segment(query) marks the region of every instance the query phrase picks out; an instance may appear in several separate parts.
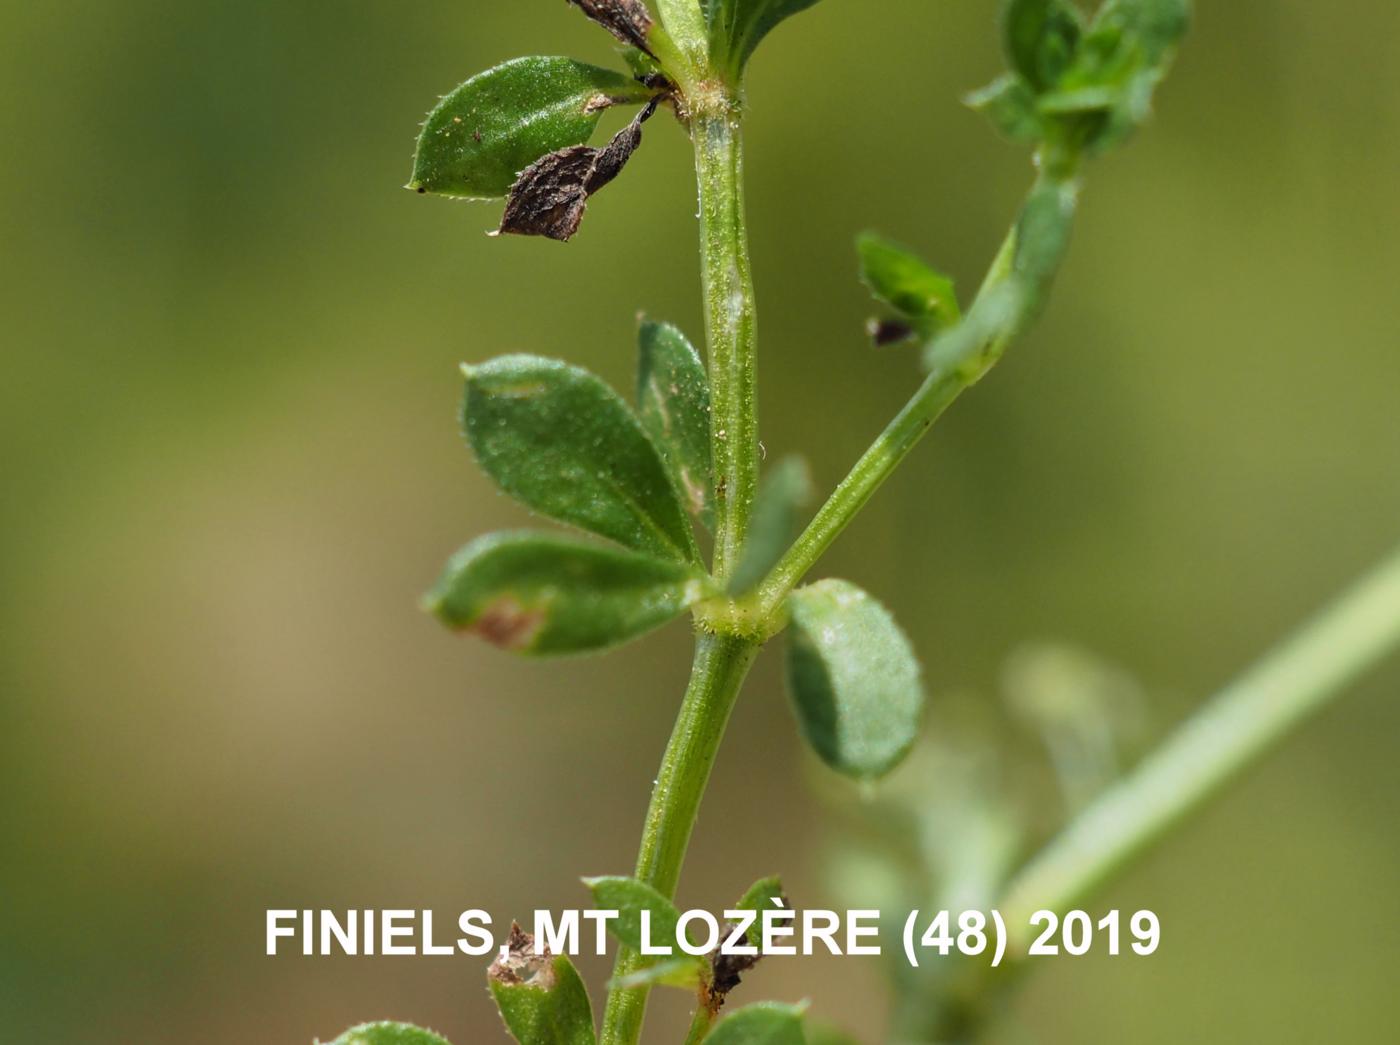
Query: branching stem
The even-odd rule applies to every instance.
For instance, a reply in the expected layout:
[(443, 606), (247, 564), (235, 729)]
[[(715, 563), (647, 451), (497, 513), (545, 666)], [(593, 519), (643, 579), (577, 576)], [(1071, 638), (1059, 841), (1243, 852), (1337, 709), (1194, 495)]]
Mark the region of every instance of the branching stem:
[[(984, 377), (996, 365), (1013, 339), (1036, 315), (1058, 263), (1035, 273), (1018, 272), (1016, 261), (1022, 226), (1017, 222), (1006, 237), (962, 326), (954, 333), (958, 338), (951, 357), (938, 364), (909, 402), (855, 465), (784, 557), (760, 586), (759, 615), (767, 617), (779, 611), (791, 592), (955, 400)], [(1048, 191), (1061, 193), (1069, 203), (1068, 221), (1077, 189), (1072, 173), (1041, 174), (1027, 202)]]

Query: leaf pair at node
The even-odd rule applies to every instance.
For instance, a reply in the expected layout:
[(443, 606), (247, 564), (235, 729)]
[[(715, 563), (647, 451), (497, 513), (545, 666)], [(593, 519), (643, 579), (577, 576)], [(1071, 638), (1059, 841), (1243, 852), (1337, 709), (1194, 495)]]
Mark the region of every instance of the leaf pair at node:
[(1005, 136), (1014, 141), (1098, 153), (1122, 142), (1150, 116), (1153, 94), (1167, 72), (1190, 21), (1190, 0), (1104, 0), (1093, 20), (1087, 20), (1074, 0), (1007, 0), (1003, 21), (1003, 43), (1012, 71), (968, 98), (969, 105), (985, 113)]
[(459, 551), (426, 601), (428, 606), (449, 627), (477, 635), (508, 651), (530, 655), (554, 655), (602, 650), (648, 633), (717, 592), (701, 563), (690, 517), (706, 520), (713, 509), (709, 443), (709, 389), (699, 355), (679, 331), (659, 324), (642, 324), (637, 414), (601, 380), (584, 369), (541, 357), (514, 355), (465, 369), (463, 430), (481, 468), (505, 492), (536, 513), (613, 542), (614, 548), (560, 534), (522, 532), (488, 535)]

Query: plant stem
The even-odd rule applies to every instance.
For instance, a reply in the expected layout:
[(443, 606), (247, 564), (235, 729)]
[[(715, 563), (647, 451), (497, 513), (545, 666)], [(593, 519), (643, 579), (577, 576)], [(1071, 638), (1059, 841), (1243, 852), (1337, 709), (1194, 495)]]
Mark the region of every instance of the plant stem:
[(1139, 852), (1160, 839), (1188, 814), (1199, 808), (1306, 719), (1346, 691), (1346, 687), (1400, 644), (1400, 554), (1398, 550), (1355, 586), (1274, 649), (1243, 676), (1218, 695), (1132, 773), (1093, 804), (1011, 881), (1000, 906), (1011, 932), (1009, 954), (1023, 955), (1029, 943), (1030, 917), (1042, 908), (1060, 912), (1080, 901)]
[(700, 227), (705, 307), (712, 403), (712, 441), (716, 496), (714, 576), (723, 586), (738, 564), (758, 479), (756, 310), (748, 248), (743, 189), (743, 156), (740, 121), (736, 105), (721, 93), (708, 109), (692, 113), (692, 124), (700, 202)]
[[(758, 645), (737, 637), (700, 635), (690, 682), (655, 784), (646, 819), (636, 869), (636, 877), (669, 898), (674, 898), (685, 854), (708, 779), (738, 693), (757, 654)], [(610, 990), (603, 1022), (602, 1045), (635, 1045), (640, 1033), (648, 994), (647, 988), (615, 989)], [(623, 947), (618, 954), (613, 978), (625, 977), (639, 968), (638, 955)]]
[[(700, 200), (700, 232), (703, 284), (712, 392), (712, 445), (717, 493), (714, 576), (722, 583), (731, 575), (741, 555), (759, 470), (756, 377), (756, 314), (744, 209), (741, 128), (737, 104), (724, 90), (689, 98)], [(747, 636), (701, 632), (689, 686), (653, 792), (637, 863), (636, 877), (673, 899), (702, 797), (734, 703), (762, 643)], [(649, 988), (610, 991), (603, 1021), (601, 1045), (635, 1045), (640, 1035)], [(637, 970), (638, 956), (623, 948), (617, 956), (615, 980)], [(688, 6), (680, 2), (662, 6), (663, 13)]]
[[(764, 618), (777, 612), (789, 594), (942, 415), (961, 394), (981, 380), (994, 367), (1014, 338), (1034, 319), (1063, 254), (1062, 242), (1049, 263), (1027, 272), (1017, 268), (1023, 223), (1018, 222), (1006, 237), (963, 323), (933, 347), (948, 343), (953, 351), (937, 364), (917, 392), (843, 480), (784, 557), (760, 586), (758, 612)], [(1042, 172), (1026, 203), (1050, 192), (1065, 200), (1064, 222), (1071, 220), (1078, 187), (1071, 171)], [(1068, 226), (1058, 231), (1067, 236)]]

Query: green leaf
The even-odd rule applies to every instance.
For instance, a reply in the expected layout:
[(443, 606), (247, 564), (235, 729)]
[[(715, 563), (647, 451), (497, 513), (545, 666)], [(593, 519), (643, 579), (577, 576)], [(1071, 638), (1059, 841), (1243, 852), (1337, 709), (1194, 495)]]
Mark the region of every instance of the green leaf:
[(734, 79), (739, 77), (752, 54), (764, 37), (783, 20), (815, 5), (819, 0), (703, 0), (710, 29), (712, 59), (726, 69)]
[(704, 1039), (705, 1045), (805, 1045), (806, 1041), (803, 1026), (804, 1005), (793, 1006), (770, 1002), (751, 1005), (737, 1011), (719, 1021), (709, 1035)]
[(558, 361), (515, 354), (464, 370), (466, 380), (463, 428), (482, 468), (505, 492), (540, 514), (594, 533), (634, 549), (668, 559), (699, 562), (692, 531), (659, 454), (626, 404), (603, 382), (585, 370)]
[(765, 911), (788, 907), (781, 880), (778, 876), (771, 876), (755, 882), (738, 902), (736, 906), (736, 910), (752, 911), (761, 914)]
[(1004, 47), (1013, 69), (1020, 73), (1038, 94), (1055, 86), (1072, 62), (1083, 30), (1082, 16), (1072, 0), (1007, 0), (1003, 21)]
[(1123, 38), (1133, 40), (1141, 50), (1147, 65), (1160, 66), (1168, 59), (1188, 30), (1191, 18), (1191, 0), (1106, 0), (1093, 20), (1092, 29), (1095, 33), (1117, 30)]
[(659, 986), (672, 987), (694, 992), (702, 981), (704, 969), (694, 957), (686, 955), (679, 958), (661, 960), (658, 964), (643, 968), (611, 982), (620, 989), (628, 990), (646, 986)]
[(1078, 143), (1092, 153), (1099, 153), (1125, 140), (1150, 117), (1154, 92), (1166, 73), (1190, 21), (1190, 4), (1184, 0), (1109, 0), (1100, 10), (1077, 49), (1074, 60), (1055, 88), (1039, 98), (1038, 109), (1065, 129), (1064, 138), (1072, 144)]
[(678, 563), (598, 546), (560, 535), (520, 532), (489, 535), (473, 542), (455, 555), (425, 603), (444, 624), (455, 630), (472, 633), (508, 651), (535, 657), (598, 651), (632, 640), (674, 619), (710, 592), (699, 571)]
[(748, 532), (743, 554), (730, 581), (729, 590), (732, 595), (743, 595), (758, 585), (786, 552), (797, 532), (801, 507), (810, 499), (812, 486), (809, 472), (804, 460), (789, 456), (777, 464), (760, 484), (751, 513)]
[(505, 198), (521, 172), (547, 154), (588, 141), (604, 110), (614, 104), (644, 103), (654, 92), (623, 74), (562, 57), (518, 58), (475, 76), (444, 97), (428, 116), (421, 132), (409, 189), (476, 199)]
[(642, 425), (659, 451), (685, 507), (708, 528), (712, 528), (715, 502), (710, 438), (711, 404), (708, 376), (699, 354), (682, 332), (670, 325), (643, 319), (640, 327), (637, 401)]
[(654, 947), (671, 947), (673, 955), (640, 956), (646, 968), (668, 967), (659, 974), (667, 985), (694, 986), (698, 981), (682, 970), (681, 960), (690, 964), (697, 978), (707, 964), (703, 957), (686, 955), (677, 948), (677, 930), (680, 914), (675, 905), (653, 888), (635, 879), (622, 877), (602, 877), (584, 880), (593, 895), (595, 910), (618, 911), (618, 918), (608, 923), (609, 932), (627, 947), (639, 952), (643, 943), (642, 914), (649, 911), (650, 923), (647, 939)]
[(510, 937), (508, 954), (494, 961), (488, 971), (488, 985), (507, 1029), (520, 1045), (595, 1045), (596, 1037), (590, 1000), (585, 986), (568, 956), (536, 955), (531, 937), (515, 926)]
[(908, 250), (868, 231), (857, 240), (861, 269), (861, 277), (874, 296), (917, 325), (923, 334), (930, 334), (940, 328), (956, 324), (962, 318), (952, 280), (933, 269)]
[(445, 1039), (432, 1032), (406, 1024), (387, 1022), (376, 1022), (359, 1025), (346, 1031), (329, 1045), (448, 1045)]
[(790, 601), (792, 628), (788, 649), (788, 685), (802, 733), (821, 759), (838, 772), (860, 779), (879, 778), (902, 761), (917, 736), (924, 700), (919, 667), (908, 640), (885, 608), (862, 590), (844, 581), (828, 580), (794, 591)]
[(807, 1045), (859, 1045), (858, 1039), (841, 1029), (826, 1023), (813, 1023), (809, 1020), (806, 1032)]
[(1045, 129), (1034, 93), (1023, 77), (1015, 73), (1008, 73), (991, 84), (967, 96), (965, 100), (970, 107), (986, 116), (997, 130), (1010, 141), (1023, 144), (1036, 144), (1044, 137)]

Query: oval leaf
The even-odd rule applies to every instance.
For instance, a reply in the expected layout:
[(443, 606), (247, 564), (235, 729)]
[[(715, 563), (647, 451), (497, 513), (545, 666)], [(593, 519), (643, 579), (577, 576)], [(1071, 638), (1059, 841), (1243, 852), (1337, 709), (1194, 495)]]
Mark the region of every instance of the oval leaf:
[(724, 67), (734, 79), (739, 77), (752, 54), (764, 37), (783, 20), (813, 6), (819, 0), (708, 0), (706, 14), (709, 21), (712, 56), (713, 60)]
[(1073, 61), (1083, 29), (1082, 15), (1071, 0), (1009, 0), (1006, 6), (1003, 25), (1005, 50), (1013, 68), (1023, 76), (1037, 92), (1043, 92), (1055, 86)]
[(670, 947), (674, 953), (670, 955), (641, 956), (643, 968), (656, 968), (664, 983), (672, 985), (694, 986), (696, 981), (683, 967), (687, 962), (697, 975), (707, 964), (704, 958), (686, 955), (677, 948), (676, 943), (680, 913), (674, 904), (652, 887), (633, 878), (617, 877), (585, 878), (585, 884), (593, 894), (595, 909), (618, 912), (618, 917), (608, 923), (608, 931), (623, 944), (639, 953), (643, 942), (642, 912), (649, 912), (650, 919), (647, 939), (654, 947)]
[(804, 1006), (794, 1006), (775, 1003), (758, 1003), (739, 1010), (721, 1020), (704, 1040), (705, 1045), (805, 1045), (803, 1022)]
[(838, 772), (860, 779), (878, 778), (891, 770), (900, 762), (916, 738), (924, 702), (919, 668), (909, 643), (887, 610), (869, 595), (845, 581), (827, 580), (796, 591), (791, 598), (792, 630), (788, 648), (788, 683), (801, 731), (821, 759)]
[(335, 1040), (331, 1045), (448, 1045), (445, 1039), (432, 1032), (406, 1024), (387, 1022), (375, 1022), (357, 1026), (348, 1030)]
[(710, 437), (711, 399), (707, 372), (697, 351), (681, 331), (669, 324), (643, 320), (640, 327), (637, 400), (640, 419), (650, 438), (659, 451), (688, 512), (712, 529), (714, 508), (713, 475)]
[(668, 559), (698, 561), (693, 534), (660, 456), (625, 403), (604, 382), (581, 368), (538, 357), (518, 355), (501, 358), (477, 367), (465, 367), (464, 430), (482, 468), (506, 492), (541, 515), (584, 529), (632, 548)]
[(535, 952), (533, 938), (515, 925), (512, 929), (507, 953), (493, 962), (488, 971), (488, 985), (509, 1033), (522, 1045), (594, 1045), (596, 1037), (590, 1000), (586, 988), (569, 958), (563, 955), (540, 955)]
[(772, 876), (756, 881), (746, 892), (736, 905), (736, 909), (756, 912), (760, 917), (765, 910), (785, 909), (789, 906), (783, 888), (780, 877)]
[(934, 270), (911, 252), (873, 233), (866, 233), (857, 240), (862, 279), (875, 297), (920, 326), (922, 332), (930, 333), (939, 328), (953, 325), (960, 320), (961, 314), (952, 280)]
[(441, 580), (427, 598), (427, 606), (443, 623), (456, 630), (473, 633), (508, 651), (533, 656), (559, 655), (603, 650), (638, 637), (674, 619), (708, 593), (702, 575), (684, 565), (593, 545), (562, 536), (521, 532), (490, 535), (468, 545), (451, 560)]
[(532, 57), (513, 60), (473, 77), (443, 98), (427, 117), (418, 144), (410, 188), (420, 191), (478, 199), (505, 198), (521, 172), (547, 154), (588, 141), (603, 111), (612, 105), (645, 102), (653, 92), (627, 75), (562, 57)]
[(1044, 137), (1045, 127), (1035, 95), (1022, 76), (1010, 72), (986, 87), (972, 93), (965, 99), (967, 105), (987, 117), (999, 133), (1012, 142), (1023, 144), (1036, 144)]

